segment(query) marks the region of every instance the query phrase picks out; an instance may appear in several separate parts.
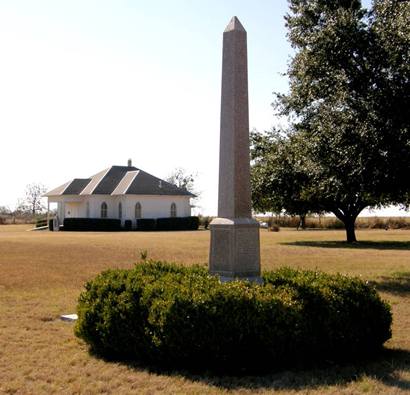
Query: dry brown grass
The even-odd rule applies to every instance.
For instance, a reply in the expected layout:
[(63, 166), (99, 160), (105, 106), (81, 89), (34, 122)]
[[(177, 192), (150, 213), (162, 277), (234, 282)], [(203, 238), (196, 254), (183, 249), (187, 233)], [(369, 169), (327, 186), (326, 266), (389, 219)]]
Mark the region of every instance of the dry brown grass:
[(357, 231), (358, 239), (367, 241), (352, 248), (343, 243), (344, 231), (306, 231), (282, 230), (277, 233), (261, 231), (261, 251), (264, 270), (285, 265), (358, 275), (377, 283), (384, 297), (392, 303), (394, 316), (393, 337), (387, 345), (390, 352), (376, 362), (351, 366), (330, 366), (302, 372), (290, 371), (257, 377), (228, 377), (198, 376), (177, 372), (153, 372), (146, 369), (101, 360), (89, 355), (84, 344), (74, 337), (72, 325), (58, 320), (60, 314), (74, 312), (77, 298), (85, 281), (107, 267), (131, 267), (139, 258), (140, 250), (147, 250), (150, 258), (181, 262), (187, 264), (207, 262), (209, 235), (208, 231), (156, 233), (100, 233), (26, 232), (27, 225), (0, 226), (0, 393), (38, 394), (47, 393), (111, 393), (115, 394), (144, 393), (200, 394), (205, 393), (323, 393), (332, 394), (347, 393), (405, 393), (410, 391), (410, 230), (385, 230)]

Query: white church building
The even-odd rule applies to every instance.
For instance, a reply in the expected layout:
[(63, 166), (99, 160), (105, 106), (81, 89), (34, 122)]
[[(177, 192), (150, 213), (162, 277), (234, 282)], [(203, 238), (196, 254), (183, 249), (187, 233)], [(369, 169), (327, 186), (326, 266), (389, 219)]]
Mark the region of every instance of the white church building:
[(196, 196), (186, 190), (169, 183), (133, 166), (129, 159), (128, 166), (111, 166), (88, 178), (76, 178), (48, 192), (44, 196), (48, 198), (48, 203), (57, 203), (57, 213), (58, 223), (62, 224), (65, 218), (109, 218), (120, 219), (122, 224), (127, 220), (131, 220), (134, 227), (138, 219), (146, 218), (186, 217), (191, 216), (190, 199)]

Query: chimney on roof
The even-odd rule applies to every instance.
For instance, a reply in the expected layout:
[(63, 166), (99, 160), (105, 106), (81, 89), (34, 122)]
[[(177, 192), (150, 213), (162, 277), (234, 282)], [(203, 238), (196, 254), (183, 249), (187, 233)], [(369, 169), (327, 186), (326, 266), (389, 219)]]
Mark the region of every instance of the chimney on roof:
[(128, 167), (132, 167), (132, 160), (130, 159), (128, 159), (128, 164), (127, 162)]

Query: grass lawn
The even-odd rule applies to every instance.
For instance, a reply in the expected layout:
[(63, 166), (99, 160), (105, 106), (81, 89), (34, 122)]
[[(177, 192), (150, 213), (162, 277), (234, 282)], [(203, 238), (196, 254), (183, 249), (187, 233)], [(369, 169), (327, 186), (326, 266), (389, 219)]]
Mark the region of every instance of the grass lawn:
[(263, 270), (273, 269), (283, 265), (355, 275), (376, 283), (384, 298), (393, 305), (393, 338), (386, 344), (387, 352), (376, 361), (346, 366), (328, 365), (307, 371), (285, 371), (257, 377), (218, 377), (210, 375), (197, 376), (183, 372), (155, 372), (144, 368), (100, 360), (90, 356), (84, 343), (73, 336), (73, 324), (60, 321), (59, 314), (75, 312), (76, 301), (85, 281), (108, 267), (132, 267), (139, 259), (140, 251), (147, 250), (149, 258), (180, 262), (188, 265), (194, 263), (207, 264), (209, 243), (209, 231), (142, 233), (135, 232), (111, 233), (27, 232), (28, 225), (3, 225), (0, 229), (0, 393), (38, 394), (105, 393), (121, 394), (136, 393), (140, 394), (165, 393), (175, 394), (252, 393), (307, 393), (311, 394), (394, 393), (410, 393), (410, 230), (358, 230), (357, 236), (361, 243), (351, 247), (343, 243), (344, 231), (308, 231), (282, 230), (277, 233), (261, 230), (261, 253)]

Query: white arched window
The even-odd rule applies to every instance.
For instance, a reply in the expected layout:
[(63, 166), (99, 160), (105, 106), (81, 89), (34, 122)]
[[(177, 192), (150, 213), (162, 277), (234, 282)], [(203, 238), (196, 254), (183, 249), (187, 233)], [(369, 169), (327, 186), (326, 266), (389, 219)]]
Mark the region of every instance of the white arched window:
[(88, 202), (86, 202), (86, 217), (89, 218), (90, 216), (90, 203)]
[(101, 218), (107, 218), (107, 205), (104, 201), (101, 205)]
[(172, 203), (170, 209), (170, 217), (176, 217), (177, 215), (177, 208), (175, 203)]
[(137, 202), (135, 206), (135, 218), (137, 219), (142, 218), (141, 210), (141, 206), (140, 202)]
[(118, 207), (118, 218), (121, 219), (122, 219), (122, 204), (123, 203), (119, 202)]

